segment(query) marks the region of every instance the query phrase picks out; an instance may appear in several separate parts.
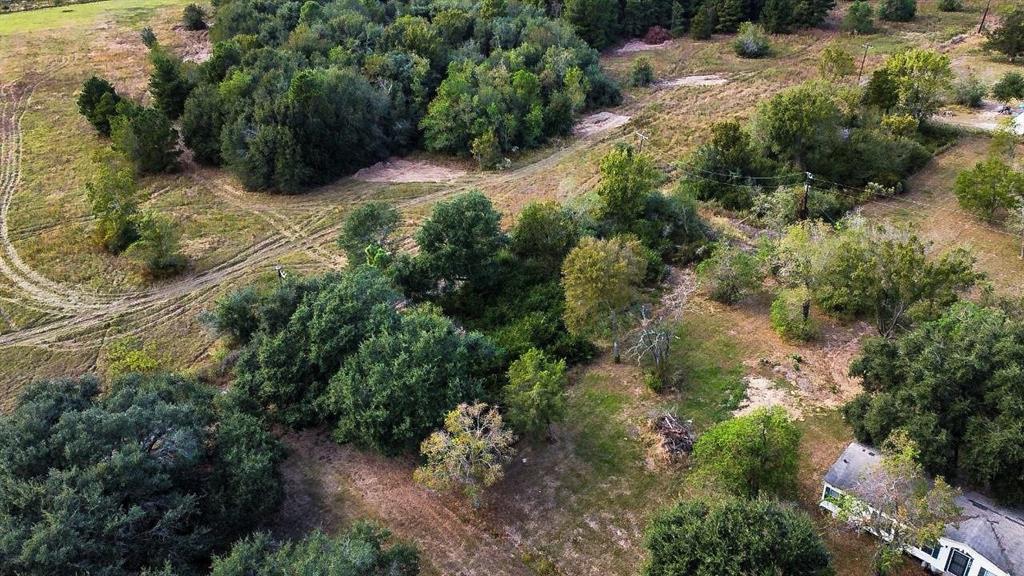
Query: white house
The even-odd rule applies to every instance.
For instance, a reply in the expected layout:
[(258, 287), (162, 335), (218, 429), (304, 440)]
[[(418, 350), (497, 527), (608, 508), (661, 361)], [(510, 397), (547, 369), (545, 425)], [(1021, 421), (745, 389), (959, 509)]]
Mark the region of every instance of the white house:
[[(981, 494), (966, 491), (955, 500), (962, 510), (962, 518), (957, 524), (948, 524), (936, 548), (907, 547), (906, 552), (918, 560), (933, 573), (957, 576), (1024, 576), (1024, 512), (1000, 507)], [(825, 475), (820, 506), (834, 514), (838, 511), (834, 502), (838, 496), (845, 494), (856, 497), (856, 486), (880, 466), (882, 456), (876, 449), (852, 442)]]

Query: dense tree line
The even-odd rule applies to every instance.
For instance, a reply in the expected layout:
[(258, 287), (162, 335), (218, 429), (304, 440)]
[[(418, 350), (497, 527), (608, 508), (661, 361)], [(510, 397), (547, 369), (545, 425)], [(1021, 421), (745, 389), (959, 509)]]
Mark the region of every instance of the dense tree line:
[(153, 91), (159, 107), (171, 117), (182, 115), (183, 138), (200, 162), (226, 165), (250, 188), (292, 192), (336, 178), (394, 153), (417, 147), (476, 157), (484, 166), (494, 166), (514, 150), (538, 146), (552, 136), (569, 134), (576, 115), (585, 108), (619, 102), (619, 89), (601, 72), (596, 54), (570, 27), (531, 5), (509, 2), (474, 4), (338, 1), (297, 3), (269, 3), (250, 0), (220, 1), (211, 35), (216, 42), (210, 61), (190, 67), (154, 49)]
[(833, 0), (594, 0), (569, 0), (563, 4), (548, 1), (548, 11), (553, 13), (560, 6), (562, 17), (572, 23), (578, 34), (595, 48), (604, 48), (622, 37), (640, 37), (656, 26), (670, 29), (676, 34), (682, 34), (692, 29), (697, 36), (705, 37), (703, 31), (729, 33), (737, 31), (743, 22), (761, 22), (770, 33), (783, 33), (820, 25), (835, 4)]
[(904, 431), (920, 448), (920, 460), (929, 473), (959, 478), (990, 490), (1000, 499), (1015, 506), (1024, 503), (1024, 460), (1020, 449), (1024, 442), (1024, 407), (1021, 403), (1024, 362), (1024, 321), (1002, 310), (971, 303), (957, 303), (937, 319), (923, 323), (896, 340), (879, 339), (868, 342), (861, 357), (851, 365), (851, 374), (862, 377), (866, 391), (843, 409), (858, 439), (878, 446), (897, 431)]
[(274, 512), (283, 495), (276, 467), (283, 453), (257, 417), (240, 412), (209, 388), (183, 376), (131, 376), (116, 380), (103, 392), (99, 381), (89, 378), (44, 381), (28, 386), (11, 413), (0, 416), (0, 528), (0, 572), (26, 574), (90, 573), (115, 575), (168, 568), (183, 574), (196, 573), (211, 555)]

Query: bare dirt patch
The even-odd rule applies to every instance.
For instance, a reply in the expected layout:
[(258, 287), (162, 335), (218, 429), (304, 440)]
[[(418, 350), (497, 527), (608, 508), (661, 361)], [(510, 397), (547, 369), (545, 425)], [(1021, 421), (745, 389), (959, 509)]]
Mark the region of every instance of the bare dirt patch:
[(439, 573), (466, 576), (531, 576), (534, 572), (520, 560), (520, 552), (511, 540), (488, 525), (459, 500), (430, 492), (412, 480), (413, 462), (408, 459), (388, 458), (335, 443), (324, 434), (305, 432), (286, 436), (285, 441), (293, 452), (287, 467), (305, 471), (303, 479), (292, 477), (287, 487), (294, 492), (286, 495), (286, 506), (281, 519), (283, 530), (300, 532), (318, 523), (329, 529), (336, 527), (355, 512), (368, 514), (380, 520), (399, 537), (417, 544), (427, 560)]
[(787, 390), (777, 385), (772, 379), (756, 376), (747, 376), (745, 380), (746, 384), (746, 396), (733, 413), (737, 416), (748, 415), (759, 408), (781, 406), (793, 419), (802, 420), (803, 416), (799, 403), (799, 399)]
[(663, 49), (671, 47), (674, 43), (674, 41), (668, 40), (659, 44), (649, 44), (639, 39), (635, 39), (627, 42), (627, 43), (615, 50), (615, 54), (618, 55), (634, 53), (638, 52)]
[(603, 111), (582, 118), (577, 124), (574, 129), (574, 134), (580, 137), (586, 137), (613, 129), (626, 124), (630, 120), (629, 116), (620, 115), (611, 112)]
[(715, 74), (713, 75), (693, 75), (659, 82), (655, 85), (660, 88), (687, 87), (695, 87), (718, 86), (726, 84), (730, 81), (719, 75)]
[(188, 62), (199, 63), (204, 62), (210, 58), (212, 54), (212, 43), (211, 43), (208, 29), (193, 31), (187, 30), (180, 26), (176, 26), (175, 31), (179, 36), (183, 45), (180, 50), (182, 59)]
[(358, 171), (353, 177), (357, 180), (366, 182), (395, 183), (447, 182), (455, 179), (465, 174), (464, 170), (441, 166), (424, 161), (411, 160), (394, 157)]
[(1005, 124), (1010, 124), (1018, 134), (1024, 134), (1024, 111), (1013, 107), (1010, 114), (1001, 112), (1003, 105), (997, 102), (989, 100), (984, 100), (981, 107), (977, 109), (972, 109), (959, 106), (946, 108), (938, 118), (945, 123), (967, 128), (988, 131), (995, 131)]

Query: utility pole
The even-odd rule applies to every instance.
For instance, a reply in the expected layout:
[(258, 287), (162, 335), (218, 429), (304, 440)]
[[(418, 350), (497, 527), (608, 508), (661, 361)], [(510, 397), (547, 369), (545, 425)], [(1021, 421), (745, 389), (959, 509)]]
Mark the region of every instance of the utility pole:
[(986, 19), (990, 9), (991, 1), (992, 0), (988, 0), (985, 10), (984, 9), (983, 14), (978, 30), (979, 35), (983, 32)]
[(1020, 237), (1021, 235), (1020, 248), (1019, 259), (1024, 260), (1024, 202), (1021, 202), (1019, 207), (1020, 211), (1019, 217), (1020, 219), (1018, 226), (1020, 226)]
[(860, 85), (868, 52), (870, 45), (866, 43), (862, 46), (864, 47), (864, 51), (856, 85), (858, 86)]
[(813, 179), (813, 175), (809, 172), (805, 172), (805, 181), (803, 193), (798, 208), (798, 220), (805, 220), (809, 217), (808, 204), (808, 200), (811, 189), (811, 182)]

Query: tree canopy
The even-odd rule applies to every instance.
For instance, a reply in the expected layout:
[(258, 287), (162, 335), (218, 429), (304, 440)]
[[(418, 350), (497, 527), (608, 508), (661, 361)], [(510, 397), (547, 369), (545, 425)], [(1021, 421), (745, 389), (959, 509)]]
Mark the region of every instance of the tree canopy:
[(731, 500), (715, 505), (697, 501), (683, 501), (657, 516), (647, 529), (646, 546), (650, 554), (643, 572), (644, 576), (656, 576), (741, 574), (759, 576), (785, 574), (789, 576), (829, 576), (834, 573), (828, 551), (809, 517), (795, 508), (768, 500)]
[(1024, 323), (999, 310), (970, 303), (958, 303), (933, 321), (925, 322), (896, 340), (871, 339), (865, 346), (863, 355), (851, 365), (851, 374), (862, 377), (866, 391), (843, 410), (859, 441), (881, 446), (896, 430), (903, 430), (920, 450), (920, 462), (929, 473), (965, 479), (975, 485), (989, 487), (997, 497), (1010, 504), (1024, 504), (1024, 456), (1019, 448), (1024, 444), (1024, 408), (1021, 404), (1024, 367)]
[(162, 568), (166, 564), (186, 572), (196, 568), (237, 535), (255, 525), (275, 509), (283, 496), (276, 467), (283, 453), (259, 420), (215, 400), (215, 392), (183, 376), (133, 376), (114, 381), (104, 393), (98, 381), (90, 378), (42, 381), (28, 387), (11, 413), (0, 416), (0, 516), (0, 572), (9, 573), (58, 574), (70, 569), (100, 575), (115, 575)]

